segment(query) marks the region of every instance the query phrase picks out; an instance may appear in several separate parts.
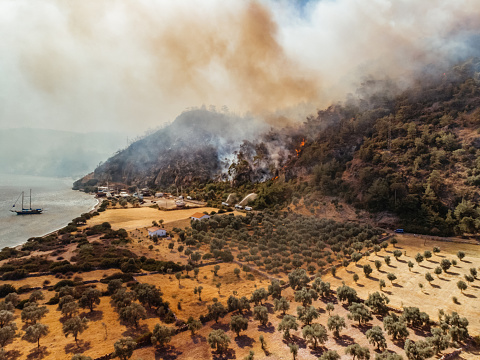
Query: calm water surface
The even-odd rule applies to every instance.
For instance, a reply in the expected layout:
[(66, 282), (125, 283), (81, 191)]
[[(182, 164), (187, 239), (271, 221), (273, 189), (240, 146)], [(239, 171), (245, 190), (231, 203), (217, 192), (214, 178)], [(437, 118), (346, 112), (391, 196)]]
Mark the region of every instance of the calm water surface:
[[(0, 248), (15, 246), (25, 242), (29, 237), (41, 236), (64, 226), (74, 218), (93, 208), (97, 201), (93, 196), (77, 191), (71, 190), (73, 180), (20, 175), (8, 175), (0, 174)], [(25, 207), (29, 207), (29, 201), (28, 197), (30, 187), (32, 191), (32, 208), (44, 208), (44, 213), (37, 215), (28, 215), (20, 216), (9, 211), (22, 191), (25, 191)], [(21, 199), (18, 200), (16, 208), (21, 209)]]

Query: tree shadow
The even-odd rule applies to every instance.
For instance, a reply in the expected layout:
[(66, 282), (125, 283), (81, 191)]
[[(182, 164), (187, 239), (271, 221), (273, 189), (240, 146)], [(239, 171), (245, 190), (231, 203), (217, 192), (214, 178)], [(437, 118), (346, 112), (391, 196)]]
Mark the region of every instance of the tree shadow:
[(275, 328), (270, 322), (266, 325), (259, 325), (258, 327), (258, 331), (270, 333), (274, 333), (275, 332)]
[(5, 360), (15, 360), (21, 356), (23, 354), (17, 350), (10, 350), (5, 353)]
[(374, 281), (378, 281), (379, 279), (375, 277), (371, 276), (370, 275), (367, 279)]
[(201, 342), (206, 342), (206, 338), (203, 336), (198, 334), (194, 334), (196, 335), (191, 336), (192, 341), (194, 344), (203, 343)]
[(461, 274), (454, 272), (448, 272), (449, 275), (459, 276)]
[(428, 269), (432, 269), (433, 268), (428, 266), (422, 265), (418, 265), (421, 267)]
[(407, 261), (402, 259), (397, 259), (397, 261), (403, 263), (407, 263)]
[(227, 324), (219, 323), (215, 323), (211, 325), (211, 326), (212, 329), (216, 330), (220, 329), (226, 332), (229, 331), (229, 325)]
[(438, 277), (440, 280), (449, 282), (452, 280), (444, 278), (440, 277)]
[(403, 286), (397, 283), (396, 283), (391, 284), (395, 287), (403, 288)]
[(312, 347), (310, 353), (316, 357), (318, 358), (319, 357), (325, 352), (328, 351), (328, 348), (324, 346), (320, 346), (318, 344), (316, 348)]
[(49, 355), (50, 353), (48, 350), (47, 346), (41, 346), (38, 348), (36, 347), (30, 351), (31, 352), (27, 355), (27, 359), (30, 360), (36, 360), (44, 358), (44, 357)]
[(79, 339), (77, 343), (70, 343), (66, 345), (65, 345), (64, 349), (67, 354), (70, 353), (74, 354), (78, 353), (82, 353), (90, 349), (92, 344), (88, 341), (80, 340)]
[(148, 326), (147, 324), (143, 324), (143, 325), (136, 327), (138, 328), (132, 327), (127, 328), (127, 330), (122, 333), (122, 336), (125, 337), (130, 337), (134, 338), (146, 332), (148, 332)]
[(462, 263), (466, 263), (470, 264), (473, 262), (466, 260), (461, 260)]
[(389, 295), (393, 294), (392, 293), (392, 292), (387, 290), (383, 290), (383, 292)]
[(464, 293), (463, 295), (469, 298), (476, 298), (478, 297), (472, 294), (468, 294)]
[(282, 341), (286, 344), (295, 344), (299, 346), (299, 348), (305, 348), (307, 347), (306, 342), (304, 339), (299, 337), (295, 335), (290, 334), (290, 335), (289, 339), (283, 339)]
[(340, 337), (336, 338), (334, 338), (336, 343), (340, 345), (345, 347), (355, 343), (354, 339), (351, 337), (347, 335), (341, 335)]
[(229, 348), (222, 352), (217, 352), (219, 351), (212, 352), (212, 359), (215, 360), (221, 360), (236, 359), (235, 351), (232, 349)]
[(253, 338), (249, 337), (246, 335), (242, 335), (235, 337), (235, 341), (238, 347), (242, 348), (247, 347), (252, 347), (254, 342), (256, 342)]
[(364, 287), (365, 285), (358, 283), (356, 283), (356, 286), (360, 287)]
[(172, 346), (168, 346), (160, 349), (155, 349), (155, 359), (158, 360), (174, 360), (178, 358), (178, 356), (182, 354), (182, 351), (176, 349), (176, 348)]
[(103, 311), (99, 310), (95, 310), (91, 312), (83, 312), (79, 314), (80, 319), (81, 318), (85, 317), (86, 318), (90, 321), (98, 321), (103, 319)]
[(432, 283), (430, 283), (430, 286), (434, 288), (440, 288), (440, 286)]

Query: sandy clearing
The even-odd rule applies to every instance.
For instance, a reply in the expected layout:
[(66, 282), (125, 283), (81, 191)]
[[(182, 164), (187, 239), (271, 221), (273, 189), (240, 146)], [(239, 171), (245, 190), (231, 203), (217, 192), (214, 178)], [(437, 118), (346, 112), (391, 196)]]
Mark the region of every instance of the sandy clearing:
[(203, 213), (205, 211), (209, 213), (213, 211), (218, 211), (218, 209), (210, 207), (202, 207), (190, 209), (184, 209), (168, 211), (163, 211), (147, 207), (142, 207), (140, 208), (114, 209), (109, 209), (90, 219), (87, 223), (88, 226), (92, 226), (100, 224), (104, 222), (109, 222), (115, 230), (122, 228), (126, 230), (132, 230), (145, 227), (152, 226), (152, 221), (158, 221), (162, 218), (165, 223), (178, 220), (187, 219), (192, 215), (197, 212)]

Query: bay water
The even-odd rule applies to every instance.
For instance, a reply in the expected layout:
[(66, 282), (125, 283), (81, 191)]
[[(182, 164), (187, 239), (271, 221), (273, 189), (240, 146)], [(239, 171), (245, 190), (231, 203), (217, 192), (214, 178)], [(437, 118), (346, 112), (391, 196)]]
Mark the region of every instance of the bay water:
[[(53, 178), (23, 175), (0, 174), (0, 248), (17, 246), (25, 242), (30, 238), (44, 235), (65, 226), (74, 218), (92, 209), (98, 201), (93, 196), (77, 191), (71, 190), (73, 181), (71, 178)], [(32, 189), (32, 208), (44, 208), (43, 213), (34, 215), (17, 215), (9, 210), (21, 209), (21, 196), (14, 208), (11, 208), (23, 190), (25, 194), (24, 207), (28, 209), (30, 201), (29, 196), (30, 189)]]

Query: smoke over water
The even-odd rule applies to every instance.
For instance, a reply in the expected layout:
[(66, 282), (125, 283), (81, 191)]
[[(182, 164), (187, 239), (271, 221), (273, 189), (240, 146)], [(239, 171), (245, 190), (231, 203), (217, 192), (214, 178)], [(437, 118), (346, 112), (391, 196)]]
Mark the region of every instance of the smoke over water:
[(397, 79), (406, 84), (415, 72), (430, 63), (446, 63), (457, 58), (474, 54), (480, 31), (480, 2), (469, 0), (335, 0), (300, 2), (265, 0), (202, 0), (180, 1), (147, 0), (139, 1), (86, 0), (82, 1), (38, 0), (31, 1), (4, 1), (0, 3), (0, 77), (0, 127), (27, 126), (81, 131), (118, 129), (139, 132), (171, 120), (187, 107), (213, 104), (219, 108), (225, 104), (234, 112), (249, 112), (272, 122), (301, 120), (305, 114), (344, 98), (346, 94), (354, 91), (364, 76)]

